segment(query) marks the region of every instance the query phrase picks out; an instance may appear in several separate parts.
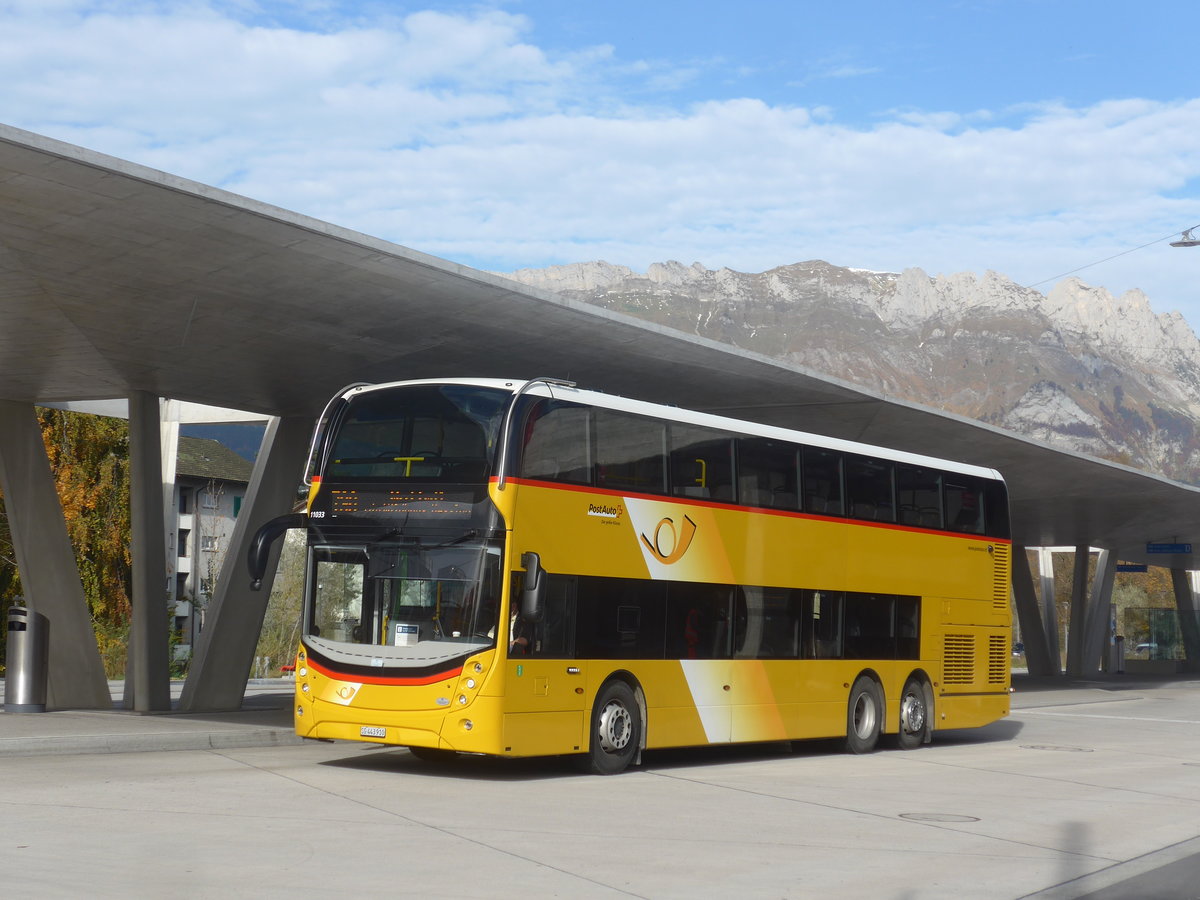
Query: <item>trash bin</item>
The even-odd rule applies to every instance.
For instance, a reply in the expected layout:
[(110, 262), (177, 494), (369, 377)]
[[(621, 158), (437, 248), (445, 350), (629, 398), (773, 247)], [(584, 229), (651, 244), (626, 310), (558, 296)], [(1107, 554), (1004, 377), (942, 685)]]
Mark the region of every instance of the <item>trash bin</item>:
[(45, 616), (22, 607), (12, 607), (8, 613), (4, 711), (18, 713), (44, 712), (46, 707), (49, 623)]

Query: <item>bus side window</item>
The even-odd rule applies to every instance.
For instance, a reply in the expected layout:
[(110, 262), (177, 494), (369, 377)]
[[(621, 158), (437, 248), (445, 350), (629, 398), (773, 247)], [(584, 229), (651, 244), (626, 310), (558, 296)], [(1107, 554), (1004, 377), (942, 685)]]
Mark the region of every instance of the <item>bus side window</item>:
[(666, 484), (666, 424), (662, 421), (629, 415), (598, 408), (595, 412), (596, 428), (596, 485), (608, 489), (655, 493), (664, 493)]
[(895, 659), (896, 653), (894, 599), (891, 595), (880, 595), (860, 593), (848, 593), (845, 598), (844, 625), (844, 659)]
[(768, 587), (741, 587), (735, 596), (736, 603), (734, 653), (735, 658), (760, 659), (792, 659), (801, 657), (802, 627), (802, 592), (796, 589)]
[(920, 659), (920, 603), (918, 597), (900, 596), (896, 598), (896, 659)]
[(664, 650), (665, 583), (638, 579), (580, 576), (578, 580), (575, 626), (575, 652), (580, 658), (613, 659), (636, 658), (663, 659)]
[(797, 446), (783, 442), (760, 438), (740, 438), (738, 442), (738, 501), (741, 505), (794, 510), (799, 508), (798, 467)]
[(672, 494), (731, 502), (734, 500), (732, 469), (732, 440), (730, 436), (710, 429), (675, 423), (670, 427), (670, 469)]
[(678, 582), (668, 584), (666, 639), (666, 654), (667, 658), (692, 659), (728, 658), (730, 654), (730, 606), (732, 591), (731, 586)]
[(871, 521), (895, 522), (895, 511), (893, 489), (893, 463), (857, 456), (847, 456), (845, 466), (845, 475), (848, 516)]
[(835, 659), (843, 657), (843, 631), (842, 627), (843, 595), (839, 592), (804, 590), (803, 595), (802, 651), (804, 658), (821, 659)]
[(544, 400), (539, 402), (527, 423), (521, 459), (518, 469), (520, 477), (583, 484), (592, 484), (590, 410), (585, 407)]
[(978, 534), (983, 533), (984, 514), (982, 485), (976, 479), (963, 476), (949, 476), (945, 486), (946, 526), (955, 531)]
[(896, 467), (896, 480), (898, 511), (898, 521), (902, 524), (925, 528), (942, 529), (941, 473), (935, 471), (899, 463)]
[(546, 658), (573, 658), (575, 646), (575, 620), (578, 577), (569, 575), (547, 574), (542, 620), (534, 626), (531, 656)]
[(842, 484), (842, 454), (837, 451), (806, 447), (802, 450), (802, 480), (804, 496), (804, 512), (836, 516), (844, 515)]

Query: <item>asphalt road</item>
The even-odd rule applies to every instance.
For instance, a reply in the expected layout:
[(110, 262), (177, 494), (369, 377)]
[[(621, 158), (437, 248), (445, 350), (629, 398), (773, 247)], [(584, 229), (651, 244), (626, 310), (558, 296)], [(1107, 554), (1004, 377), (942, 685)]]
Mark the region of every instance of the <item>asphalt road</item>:
[(1195, 898), (1200, 896), (1200, 681), (1116, 681), (1046, 685), (1019, 681), (1011, 718), (977, 731), (939, 732), (930, 747), (853, 757), (826, 743), (648, 753), (642, 767), (614, 778), (578, 775), (568, 759), (506, 761), (472, 758), (431, 766), (400, 750), (345, 743), (308, 743), (198, 750), (10, 756), (0, 759), (0, 897), (263, 897), (580, 898), (1025, 898)]

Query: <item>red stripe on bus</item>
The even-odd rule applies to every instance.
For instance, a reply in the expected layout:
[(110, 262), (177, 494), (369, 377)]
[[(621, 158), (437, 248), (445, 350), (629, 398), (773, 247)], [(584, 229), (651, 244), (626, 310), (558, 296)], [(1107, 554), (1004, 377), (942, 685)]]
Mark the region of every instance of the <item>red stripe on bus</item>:
[(462, 672), (462, 666), (429, 676), (409, 677), (362, 676), (356, 674), (339, 672), (315, 662), (310, 658), (307, 662), (311, 668), (322, 675), (339, 680), (362, 684), (383, 685), (400, 685), (415, 686), (433, 684), (446, 679), (457, 678)]

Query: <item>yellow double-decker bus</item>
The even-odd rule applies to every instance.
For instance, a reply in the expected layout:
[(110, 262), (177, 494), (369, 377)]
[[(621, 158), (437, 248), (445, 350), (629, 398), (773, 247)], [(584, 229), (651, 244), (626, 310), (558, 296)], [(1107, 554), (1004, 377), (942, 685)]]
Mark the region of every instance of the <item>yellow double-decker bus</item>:
[(638, 762), (644, 748), (840, 737), (851, 752), (870, 752), (884, 738), (904, 749), (919, 747), (938, 729), (982, 726), (1009, 713), (1010, 543), (1006, 485), (989, 469), (586, 391), (557, 380), (448, 379), (352, 386), (331, 399), (317, 426), (309, 462), (307, 511), (276, 519), (259, 531), (249, 555), (252, 578), (261, 580), (272, 541), (288, 527), (306, 530), (307, 571), (296, 673), (295, 730), (304, 737), (369, 741), (408, 747), (421, 758), (467, 753), (512, 757), (576, 754), (591, 771), (610, 775)]

